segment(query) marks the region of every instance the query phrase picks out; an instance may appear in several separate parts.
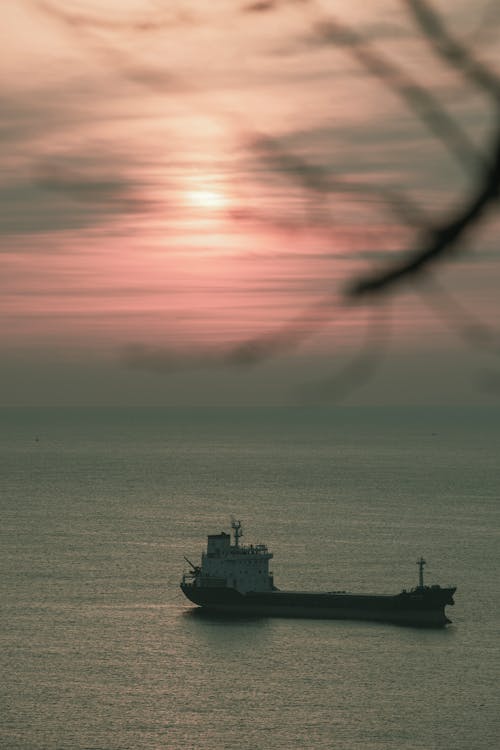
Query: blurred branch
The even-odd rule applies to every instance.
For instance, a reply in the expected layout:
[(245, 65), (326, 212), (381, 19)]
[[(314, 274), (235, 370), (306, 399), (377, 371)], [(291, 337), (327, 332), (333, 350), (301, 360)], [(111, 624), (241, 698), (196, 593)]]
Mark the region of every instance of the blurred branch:
[(496, 100), (500, 107), (500, 78), (491, 70), (476, 59), (471, 49), (454, 38), (443, 23), (434, 9), (424, 0), (404, 0), (405, 4), (409, 7), (421, 29), (424, 36), (438, 55), (447, 62), (456, 70), (460, 72), (475, 85)]
[(256, 148), (265, 151), (267, 162), (273, 163), (280, 171), (284, 171), (305, 188), (314, 192), (321, 197), (329, 193), (358, 194), (364, 194), (379, 198), (390, 212), (409, 226), (420, 228), (428, 224), (428, 216), (411, 198), (400, 190), (393, 189), (379, 185), (374, 186), (357, 180), (345, 179), (337, 175), (332, 175), (328, 169), (311, 163), (281, 147), (277, 139), (260, 135), (256, 142)]
[(413, 251), (406, 260), (397, 265), (392, 265), (380, 272), (370, 273), (366, 277), (355, 280), (348, 285), (346, 291), (348, 297), (360, 297), (364, 295), (385, 292), (400, 282), (420, 273), (439, 258), (451, 254), (466, 235), (483, 217), (490, 205), (498, 198), (500, 185), (500, 131), (492, 154), (491, 167), (484, 172), (483, 179), (464, 206), (434, 229), (430, 228), (423, 233), (420, 245), (424, 248)]
[(377, 370), (387, 350), (390, 340), (392, 317), (388, 300), (383, 300), (383, 307), (372, 307), (368, 324), (365, 329), (363, 340), (356, 354), (343, 366), (337, 367), (335, 371), (326, 378), (308, 384), (301, 389), (302, 397), (307, 401), (314, 401), (319, 398), (336, 399), (348, 396), (359, 387), (370, 380)]
[(371, 74), (382, 80), (386, 86), (400, 97), (406, 103), (462, 165), (467, 172), (483, 163), (484, 157), (477, 149), (461, 126), (441, 106), (437, 99), (426, 89), (418, 84), (411, 76), (389, 60), (378, 50), (361, 36), (336, 20), (328, 20), (317, 24), (317, 34), (326, 41), (338, 46), (346, 47), (352, 56)]
[[(344, 48), (371, 74), (376, 76), (417, 115), (463, 167), (472, 184), (460, 207), (437, 223), (429, 220), (416, 204), (397, 191), (378, 186), (374, 191), (406, 225), (418, 229), (418, 236), (413, 248), (406, 252), (402, 260), (392, 261), (385, 267), (350, 280), (345, 289), (345, 299), (353, 301), (386, 297), (389, 292), (397, 290), (404, 281), (429, 279), (429, 271), (437, 262), (456, 253), (498, 199), (500, 187), (500, 79), (495, 73), (477, 59), (467, 45), (455, 39), (427, 0), (402, 0), (411, 12), (423, 35), (439, 58), (490, 99), (496, 110), (496, 130), (489, 150), (484, 152), (479, 150), (455, 118), (446, 111), (436, 97), (393, 63), (359, 34), (336, 20), (322, 20), (316, 23), (316, 35), (327, 42)], [(328, 172), (280, 148), (275, 139), (259, 139), (281, 171), (287, 171), (306, 188), (320, 196), (338, 190), (372, 190), (362, 184), (346, 184)], [(360, 382), (372, 372), (378, 360), (378, 345), (374, 344), (375, 336), (372, 330), (361, 352), (346, 368), (337, 372), (320, 390), (338, 395), (347, 382)], [(495, 338), (489, 329), (471, 316), (459, 305), (441, 295), (440, 302), (434, 301), (435, 308), (448, 319), (456, 317), (455, 327), (466, 341), (481, 342), (492, 351)], [(435, 284), (434, 293), (440, 294)]]
[(500, 5), (498, 0), (490, 0), (485, 5), (480, 16), (477, 26), (468, 37), (469, 43), (475, 45), (479, 43), (485, 46), (493, 37), (496, 44), (500, 23)]
[(474, 348), (486, 350), (493, 354), (500, 354), (500, 338), (497, 332), (493, 330), (469, 310), (438, 282), (433, 274), (428, 273), (423, 280), (424, 283), (416, 285), (416, 290), (439, 317), (468, 345)]
[[(453, 257), (494, 207), (500, 192), (500, 77), (492, 68), (480, 60), (470, 44), (455, 37), (429, 0), (402, 0), (402, 4), (414, 20), (422, 38), (430, 47), (439, 61), (460, 76), (493, 107), (495, 119), (491, 142), (478, 147), (456, 115), (450, 113), (436, 94), (403, 69), (360, 32), (331, 17), (326, 17), (317, 3), (302, 1), (310, 31), (308, 38), (311, 44), (341, 47), (367, 72), (382, 82), (386, 89), (396, 95), (446, 149), (468, 178), (469, 186), (459, 206), (439, 220), (432, 220), (416, 201), (399, 189), (345, 178), (290, 152), (275, 138), (252, 132), (252, 148), (264, 152), (268, 166), (291, 178), (313, 198), (316, 222), (332, 226), (332, 216), (325, 198), (334, 193), (369, 195), (378, 199), (404, 226), (416, 231), (416, 239), (405, 252), (385, 265), (349, 280), (342, 296), (330, 295), (298, 314), (278, 330), (242, 343), (229, 352), (220, 352), (215, 360), (235, 364), (253, 364), (297, 346), (316, 331), (344, 315), (351, 303), (382, 301), (409, 282), (425, 281), (438, 261)], [(104, 37), (113, 32), (145, 36), (162, 28), (196, 23), (189, 14), (164, 12), (151, 19), (128, 20), (81, 15), (49, 0), (29, 0), (40, 10), (81, 36), (128, 78), (158, 91), (195, 89), (197, 83), (183, 81), (143, 62), (131, 59), (128, 44), (119, 46)], [(377, 337), (375, 327), (380, 327), (380, 318), (374, 315), (364, 346), (353, 361), (319, 389), (323, 392), (342, 390), (348, 381), (358, 383), (374, 369), (379, 358), (380, 340), (387, 341), (389, 336)], [(463, 339), (489, 341), (491, 337), (487, 328), (475, 322), (433, 285), (434, 295), (442, 300), (434, 306), (448, 318), (455, 316)], [(250, 0), (236, 12), (251, 14), (269, 14), (292, 2), (288, 0)]]
[[(491, 153), (481, 171), (480, 180), (476, 188), (471, 190), (469, 197), (461, 208), (435, 227), (429, 227), (421, 236), (418, 249), (410, 253), (409, 258), (398, 265), (392, 265), (383, 271), (374, 273), (350, 283), (347, 288), (347, 295), (353, 297), (383, 292), (401, 281), (421, 272), (430, 264), (442, 256), (453, 252), (466, 235), (484, 216), (487, 210), (498, 199), (500, 186), (500, 121), (497, 128)], [(464, 45), (456, 41), (446, 29), (432, 8), (423, 0), (404, 0), (410, 7), (426, 38), (440, 57), (462, 74), (491, 98), (497, 109), (500, 105), (500, 79), (491, 71), (474, 59), (471, 51)], [(443, 138), (450, 137), (451, 133), (445, 119), (432, 117), (432, 122), (441, 130)], [(388, 83), (393, 86), (393, 82), (389, 78)]]

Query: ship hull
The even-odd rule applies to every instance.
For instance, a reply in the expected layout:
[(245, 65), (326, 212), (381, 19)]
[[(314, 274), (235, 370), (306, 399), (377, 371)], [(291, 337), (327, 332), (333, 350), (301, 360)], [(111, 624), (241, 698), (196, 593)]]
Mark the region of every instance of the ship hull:
[(234, 589), (223, 587), (203, 587), (182, 583), (181, 588), (186, 597), (193, 603), (210, 611), (229, 615), (242, 616), (364, 620), (427, 627), (442, 627), (451, 622), (443, 611), (446, 604), (452, 605), (454, 589), (431, 588), (420, 591), (402, 592), (397, 595), (360, 595), (341, 592), (323, 593), (274, 591), (261, 593), (253, 592), (242, 594)]

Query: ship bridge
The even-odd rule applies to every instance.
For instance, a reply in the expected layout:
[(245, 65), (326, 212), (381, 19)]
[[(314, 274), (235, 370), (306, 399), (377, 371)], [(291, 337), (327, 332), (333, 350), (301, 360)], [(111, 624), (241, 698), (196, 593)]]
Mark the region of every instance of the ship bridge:
[(249, 545), (240, 545), (240, 538), (243, 534), (240, 521), (232, 521), (232, 527), (234, 534), (234, 543), (231, 543), (231, 535), (224, 532), (208, 536), (207, 550), (202, 555), (201, 567), (194, 575), (194, 585), (205, 587), (221, 587), (233, 588), (242, 593), (250, 591), (262, 592), (274, 590), (273, 578), (269, 570), (269, 561), (273, 556), (265, 544)]

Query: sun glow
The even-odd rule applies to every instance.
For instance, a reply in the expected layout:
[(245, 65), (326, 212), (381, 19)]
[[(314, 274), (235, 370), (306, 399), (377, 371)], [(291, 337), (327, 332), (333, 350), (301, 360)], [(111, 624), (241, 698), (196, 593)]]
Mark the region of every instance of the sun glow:
[(186, 197), (189, 204), (196, 207), (206, 209), (219, 209), (225, 207), (227, 204), (227, 198), (221, 193), (215, 190), (203, 189), (194, 189), (187, 192)]

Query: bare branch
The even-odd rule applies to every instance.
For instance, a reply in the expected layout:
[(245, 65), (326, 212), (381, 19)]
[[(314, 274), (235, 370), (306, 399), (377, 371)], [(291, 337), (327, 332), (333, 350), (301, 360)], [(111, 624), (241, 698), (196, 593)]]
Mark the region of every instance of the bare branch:
[(319, 25), (318, 34), (331, 43), (347, 47), (351, 53), (363, 66), (367, 71), (381, 79), (393, 92), (398, 94), (415, 113), (463, 166), (467, 173), (484, 163), (484, 156), (477, 149), (464, 130), (458, 124), (441, 106), (437, 99), (427, 90), (418, 84), (409, 74), (404, 72), (355, 32), (337, 21), (327, 21)]
[(415, 289), (427, 303), (466, 344), (474, 348), (483, 350), (495, 355), (500, 354), (500, 332), (495, 330), (485, 323), (476, 315), (469, 310), (438, 282), (433, 274), (427, 272), (423, 284), (415, 285)]
[(414, 251), (407, 260), (396, 266), (392, 265), (381, 272), (372, 273), (364, 278), (356, 280), (348, 286), (346, 291), (348, 297), (360, 297), (364, 295), (385, 292), (396, 283), (420, 273), (438, 258), (456, 251), (459, 242), (465, 239), (466, 232), (473, 228), (484, 215), (492, 203), (498, 198), (500, 187), (500, 132), (494, 148), (491, 167), (485, 173), (483, 179), (463, 209), (454, 214), (439, 226), (424, 233), (420, 245), (424, 249)]
[(471, 50), (453, 37), (443, 23), (434, 9), (424, 0), (403, 0), (410, 9), (423, 32), (424, 36), (432, 46), (437, 53), (455, 69), (459, 71), (474, 84), (495, 99), (500, 107), (500, 78), (491, 70), (475, 58)]
[(281, 147), (277, 139), (260, 135), (256, 143), (257, 149), (264, 149), (268, 164), (270, 160), (280, 171), (285, 173), (306, 189), (314, 191), (320, 198), (327, 194), (334, 193), (371, 195), (381, 199), (391, 213), (409, 226), (420, 228), (428, 225), (428, 216), (410, 197), (400, 190), (393, 189), (377, 184), (376, 186), (334, 175), (326, 168), (309, 162)]
[(315, 401), (319, 398), (338, 401), (348, 396), (372, 378), (385, 355), (390, 341), (391, 327), (391, 311), (386, 298), (382, 309), (372, 308), (372, 314), (365, 330), (364, 339), (356, 355), (350, 359), (345, 366), (336, 368), (330, 376), (303, 387), (300, 392), (306, 402)]

